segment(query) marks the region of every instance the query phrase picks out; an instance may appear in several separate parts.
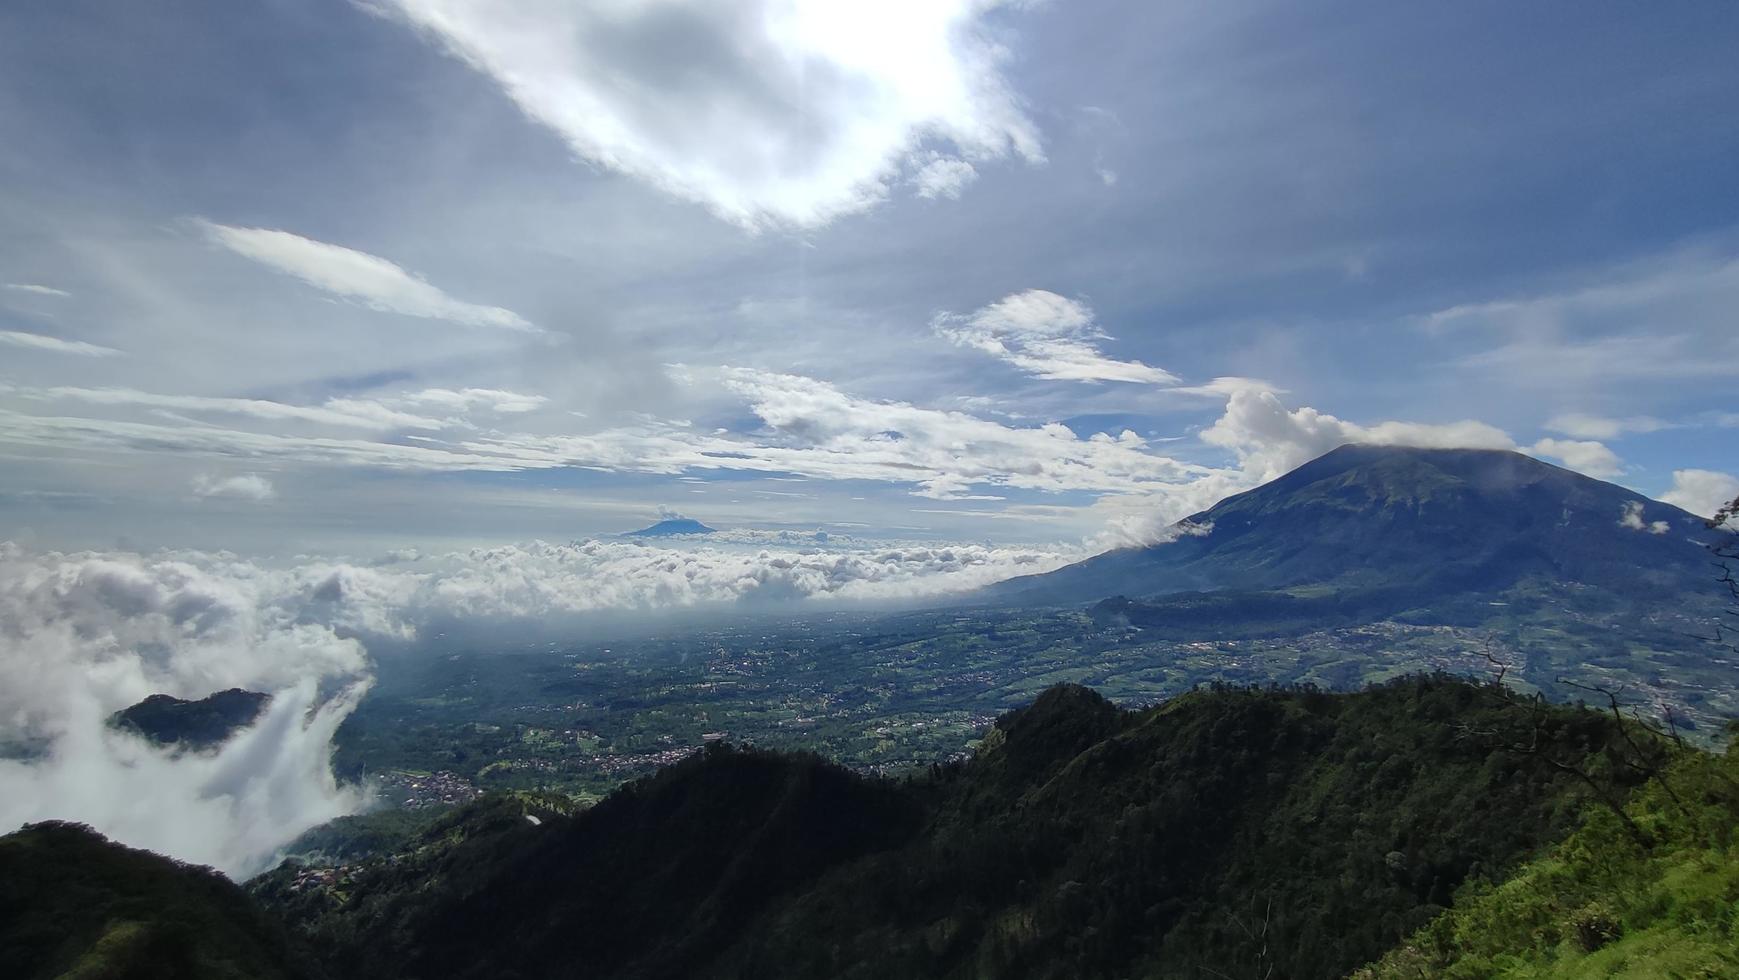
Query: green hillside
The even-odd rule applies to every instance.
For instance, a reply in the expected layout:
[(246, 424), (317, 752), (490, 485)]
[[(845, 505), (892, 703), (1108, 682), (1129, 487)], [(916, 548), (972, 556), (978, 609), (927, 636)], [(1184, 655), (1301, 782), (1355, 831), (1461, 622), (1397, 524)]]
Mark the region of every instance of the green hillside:
[(1577, 980), (1608, 977), (1649, 977), (1713, 980), (1739, 975), (1739, 761), (1732, 750), (1723, 755), (1692, 753), (1679, 760), (1665, 775), (1635, 793), (1624, 811), (1647, 835), (1647, 845), (1639, 845), (1613, 812), (1592, 807), (1577, 832), (1497, 886), (1480, 883), (1458, 896), (1455, 906), (1356, 978), (1370, 980), (1428, 977)]

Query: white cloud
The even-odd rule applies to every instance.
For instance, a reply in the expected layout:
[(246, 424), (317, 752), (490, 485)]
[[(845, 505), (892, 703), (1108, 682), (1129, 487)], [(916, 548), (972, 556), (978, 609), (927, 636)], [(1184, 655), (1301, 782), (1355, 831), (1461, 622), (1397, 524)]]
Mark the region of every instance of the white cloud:
[(1307, 461), (1347, 443), (1448, 448), (1514, 449), (1510, 436), (1485, 423), (1467, 420), (1443, 424), (1428, 424), (1388, 421), (1368, 426), (1344, 421), (1309, 407), (1288, 411), (1273, 392), (1251, 387), (1238, 387), (1232, 392), (1224, 415), (1200, 434), (1203, 441), (1233, 451), (1247, 475), (1256, 483), (1274, 479)]
[(1078, 550), (828, 540), (797, 548), (733, 547), (709, 542), (679, 549), (619, 541), (587, 541), (561, 545), (538, 542), (478, 550), (437, 559), (413, 598), (419, 617), (434, 612), (459, 616), (531, 618), (604, 609), (648, 609), (728, 603), (910, 600), (972, 590), (1010, 577), (1048, 571), (1086, 555)]
[(214, 477), (204, 474), (195, 477), (192, 483), (192, 490), (195, 496), (202, 498), (225, 497), (260, 502), (275, 498), (276, 490), (272, 483), (266, 478), (254, 473), (246, 473), (223, 477)]
[(1721, 508), (1739, 498), (1739, 477), (1727, 473), (1700, 469), (1674, 470), (1672, 487), (1658, 499), (1705, 518), (1713, 517)]
[(977, 178), (978, 172), (969, 162), (955, 158), (938, 156), (921, 167), (912, 178), (919, 197), (928, 199), (945, 198), (958, 199), (965, 187)]
[[(0, 740), (47, 741), (42, 757), (0, 761), (0, 828), (48, 818), (84, 821), (130, 845), (152, 848), (241, 876), (263, 869), (278, 848), (309, 827), (364, 805), (362, 793), (337, 787), (329, 767), (332, 734), (367, 686), (363, 647), (301, 617), (299, 610), (281, 600), (285, 579), (225, 555), (169, 554), (149, 557), (126, 553), (34, 554), (0, 541)], [(215, 753), (175, 755), (105, 728), (108, 715), (155, 692), (194, 698), (232, 687), (271, 692), (275, 700), (260, 720)], [(341, 692), (323, 703), (316, 700), (317, 684), (325, 679)]]
[(316, 701), (316, 686), (312, 679), (276, 692), (262, 717), (211, 754), (168, 752), (130, 736), (107, 730), (100, 715), (88, 712), (74, 717), (44, 757), (28, 761), (0, 760), (0, 826), (11, 829), (28, 822), (57, 818), (85, 823), (127, 845), (153, 850), (188, 862), (213, 866), (241, 881), (268, 868), (277, 860), (279, 850), (311, 827), (365, 809), (370, 796), (362, 786), (339, 787), (330, 767), (331, 740), (339, 724), (353, 711), (363, 688), (357, 684), (324, 701)]
[(234, 227), (203, 221), (198, 222), (211, 240), (240, 255), (301, 280), (331, 294), (362, 303), (372, 309), (472, 326), (535, 332), (539, 329), (511, 310), (461, 301), (386, 259), (368, 253), (303, 237), (281, 230)]
[(70, 341), (38, 334), (20, 331), (0, 330), (0, 344), (17, 347), (88, 357), (105, 357), (118, 356), (124, 352), (115, 349), (79, 341)]
[(71, 296), (70, 292), (56, 288), (32, 283), (5, 283), (2, 287), (8, 290), (36, 295), (66, 298)]
[(1042, 289), (1030, 289), (1007, 297), (967, 315), (945, 313), (936, 317), (931, 326), (940, 336), (959, 346), (976, 349), (1009, 363), (1029, 374), (1043, 379), (1170, 384), (1178, 379), (1168, 372), (1139, 362), (1109, 359), (1096, 347), (1099, 341), (1110, 339), (1095, 323), (1092, 310), (1085, 304)]
[(1039, 135), (998, 72), (1007, 53), (983, 33), (982, 18), (998, 0), (898, 0), (876, 3), (835, 0), (667, 0), (657, 3), (571, 3), (558, 0), (379, 0), (392, 11), (500, 86), (528, 116), (560, 134), (579, 157), (644, 181), (748, 227), (773, 223), (812, 227), (876, 204), (911, 157), (944, 144), (966, 161), (981, 162), (1011, 155), (1042, 162)]
[(1622, 460), (1601, 442), (1545, 438), (1536, 442), (1529, 450), (1535, 454), (1557, 459), (1569, 468), (1598, 479), (1608, 479), (1621, 475), (1624, 471)]
[[(970, 590), (1011, 576), (1047, 571), (1083, 556), (1081, 550), (857, 541), (812, 535), (676, 548), (624, 542), (529, 543), (432, 556), (398, 552), (386, 568), (317, 560), (271, 569), (221, 553), (33, 553), (0, 541), (0, 741), (46, 741), (47, 749), (35, 758), (0, 760), (0, 832), (43, 818), (83, 821), (118, 840), (245, 877), (268, 867), (281, 847), (310, 827), (367, 805), (366, 789), (337, 785), (331, 770), (332, 737), (369, 686), (363, 645), (334, 631), (409, 639), (424, 622), (469, 619), (536, 621), (600, 610), (650, 610), (701, 605), (905, 600)], [(110, 714), (157, 692), (192, 699), (235, 686), (274, 696), (261, 719), (214, 751), (177, 753), (106, 727)]]
[(1624, 505), (1618, 523), (1622, 527), (1658, 535), (1666, 534), (1671, 528), (1666, 520), (1645, 521), (1643, 516), (1644, 506), (1641, 502), (1632, 501)]
[(1546, 423), (1546, 429), (1581, 439), (1614, 439), (1626, 434), (1655, 432), (1672, 427), (1672, 423), (1648, 416), (1636, 416), (1625, 418), (1610, 418), (1580, 413), (1565, 413), (1554, 417)]

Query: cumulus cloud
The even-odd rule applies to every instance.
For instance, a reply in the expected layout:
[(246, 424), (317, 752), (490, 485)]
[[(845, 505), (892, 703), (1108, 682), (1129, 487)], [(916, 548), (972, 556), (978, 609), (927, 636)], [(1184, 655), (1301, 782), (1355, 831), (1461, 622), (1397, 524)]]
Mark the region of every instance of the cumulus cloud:
[(1625, 418), (1610, 418), (1580, 413), (1565, 413), (1554, 417), (1546, 423), (1546, 428), (1575, 438), (1597, 440), (1614, 439), (1626, 434), (1653, 432), (1672, 427), (1671, 423), (1648, 416), (1636, 416)]
[(80, 341), (73, 341), (22, 331), (0, 330), (0, 344), (15, 347), (88, 357), (112, 357), (124, 353), (116, 349)]
[(1095, 322), (1092, 310), (1084, 303), (1041, 289), (1031, 289), (1009, 296), (967, 315), (943, 313), (931, 323), (937, 334), (959, 346), (975, 349), (1007, 362), (1029, 374), (1043, 379), (1168, 384), (1178, 380), (1172, 373), (1139, 362), (1108, 359), (1098, 348), (1098, 342), (1111, 339)]
[(201, 498), (232, 498), (260, 502), (272, 499), (276, 494), (274, 485), (266, 478), (254, 473), (247, 473), (223, 477), (214, 477), (204, 474), (195, 477), (192, 483), (193, 494)]
[(319, 289), (379, 311), (447, 321), (467, 326), (538, 332), (538, 328), (511, 310), (457, 300), (428, 282), (388, 260), (372, 254), (278, 230), (229, 226), (200, 220), (199, 225), (213, 242), (263, 265), (295, 277)]
[(657, 3), (570, 3), (557, 0), (379, 0), (379, 8), (390, 11), (500, 86), (527, 116), (559, 134), (579, 156), (602, 167), (634, 177), (743, 225), (816, 226), (876, 204), (912, 157), (947, 145), (962, 162), (980, 163), (1011, 155), (1042, 162), (1039, 134), (998, 72), (1006, 51), (984, 34), (982, 20), (999, 0), (901, 0), (876, 4), (833, 0), (667, 0)]
[(945, 198), (958, 199), (965, 187), (978, 177), (977, 170), (969, 163), (962, 159), (938, 156), (921, 167), (912, 178), (919, 197), (928, 199)]
[[(40, 755), (0, 761), (0, 826), (51, 818), (82, 820), (121, 840), (244, 875), (264, 867), (278, 847), (309, 827), (362, 806), (359, 791), (337, 787), (329, 768), (331, 735), (366, 688), (366, 663), (361, 645), (303, 617), (286, 579), (226, 555), (168, 554), (152, 557), (126, 553), (35, 554), (0, 542), (0, 743), (47, 745)], [(275, 701), (258, 722), (213, 754), (171, 754), (105, 728), (108, 715), (157, 692), (195, 699), (232, 686), (270, 692)], [(316, 696), (321, 681), (332, 682), (340, 693), (323, 701)]]
[(1605, 445), (1597, 441), (1585, 441), (1545, 438), (1536, 442), (1529, 450), (1535, 454), (1560, 460), (1569, 468), (1595, 478), (1606, 479), (1621, 475), (1624, 469), (1621, 459)]
[(1660, 535), (1667, 533), (1671, 527), (1666, 520), (1644, 521), (1644, 505), (1638, 501), (1631, 501), (1624, 505), (1618, 522), (1620, 526), (1629, 529)]
[(432, 610), (453, 616), (532, 617), (607, 609), (635, 610), (736, 603), (908, 600), (968, 591), (1011, 577), (1048, 571), (1086, 555), (1082, 550), (903, 543), (844, 542), (811, 538), (807, 546), (762, 547), (707, 543), (678, 549), (621, 541), (586, 541), (563, 545), (538, 542), (472, 551), (432, 561), (412, 600), (420, 615)]
[(1739, 476), (1717, 471), (1698, 469), (1674, 470), (1672, 487), (1658, 499), (1705, 518), (1713, 517), (1721, 508), (1739, 498)]
[(1440, 424), (1387, 421), (1368, 426), (1346, 421), (1308, 407), (1289, 411), (1273, 392), (1252, 387), (1239, 387), (1231, 392), (1224, 415), (1200, 434), (1203, 441), (1233, 451), (1246, 473), (1256, 482), (1266, 482), (1343, 444), (1397, 445), (1433, 448), (1466, 448), (1513, 449), (1515, 444), (1507, 434), (1487, 424), (1469, 420)]

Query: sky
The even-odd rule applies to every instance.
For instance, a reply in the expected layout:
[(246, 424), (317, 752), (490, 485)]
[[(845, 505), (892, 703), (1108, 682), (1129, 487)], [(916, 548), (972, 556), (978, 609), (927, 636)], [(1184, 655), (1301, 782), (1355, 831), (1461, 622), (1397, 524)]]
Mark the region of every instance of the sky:
[[(245, 875), (303, 828), (368, 804), (366, 790), (331, 780), (331, 735), (371, 683), (370, 644), (453, 618), (542, 620), (609, 609), (936, 598), (1122, 545), (1164, 541), (1167, 525), (1346, 442), (1516, 449), (1707, 515), (1739, 492), (1739, 113), (1739, 5), (1467, 2), (1441, 5), (949, 0), (270, 0), (248, 3), (64, 1), (0, 6), (0, 750), (0, 810), (0, 824), (69, 815), (132, 842)], [(104, 728), (106, 714), (154, 692), (194, 698), (231, 685), (274, 693), (269, 715), (213, 756), (170, 756)], [(700, 541), (642, 541), (613, 536), (675, 514), (723, 529)]]
[(69, 0), (0, 11), (0, 535), (34, 548), (203, 547), (279, 556), (582, 538), (647, 525), (662, 508), (726, 527), (822, 529), (905, 539), (1077, 543), (1134, 525), (1159, 527), (1348, 440), (1513, 447), (1702, 511), (1734, 483), (1739, 359), (1738, 66), (1739, 12), (1727, 5), (1457, 4), (1425, 12), (1378, 4), (877, 3), (396, 0), (124, 5)]

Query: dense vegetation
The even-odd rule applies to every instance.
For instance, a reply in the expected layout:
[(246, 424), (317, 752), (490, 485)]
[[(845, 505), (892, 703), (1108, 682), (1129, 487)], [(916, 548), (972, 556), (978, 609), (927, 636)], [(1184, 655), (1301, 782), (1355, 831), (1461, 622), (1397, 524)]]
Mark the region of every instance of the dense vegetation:
[(111, 980), (170, 978), (181, 980), (271, 980), (318, 976), (310, 962), (293, 946), (284, 929), (232, 882), (210, 869), (188, 866), (157, 855), (112, 844), (83, 825), (39, 822), (0, 839), (0, 976), (22, 980), (52, 977)]
[(239, 729), (255, 721), (270, 699), (269, 695), (232, 688), (197, 700), (185, 700), (162, 694), (153, 695), (115, 714), (109, 721), (115, 727), (134, 732), (159, 745), (178, 745), (195, 750), (216, 747)]
[(1468, 877), (1495, 873), (1570, 829), (1583, 799), (1581, 784), (1541, 756), (1496, 751), (1466, 730), (1540, 736), (1555, 756), (1595, 766), (1613, 747), (1612, 723), (1596, 713), (1554, 709), (1530, 720), (1465, 682), (1425, 676), (1350, 695), (1238, 688), (1198, 692), (1144, 712), (1122, 712), (1086, 688), (1062, 685), (1001, 720), (971, 764), (939, 766), (926, 779), (869, 780), (810, 757), (715, 747), (574, 816), (528, 810), (525, 801), (498, 800), (451, 814), (400, 859), (361, 869), (337, 892), (296, 890), (294, 867), (256, 881), (255, 892), (293, 917), (338, 974), (357, 976), (1031, 976), (1035, 977), (1261, 975), (1332, 978), (1371, 960), (1434, 918)]
[(1571, 979), (1619, 976), (1652, 976), (1707, 980), (1739, 976), (1739, 764), (1739, 751), (1723, 754), (1689, 753), (1631, 797), (1624, 812), (1647, 836), (1640, 844), (1615, 813), (1599, 806), (1588, 810), (1583, 825), (1569, 838), (1501, 884), (1476, 883), (1459, 896), (1454, 907), (1358, 977), (1362, 980), (1385, 980), (1426, 976), (1468, 980), (1498, 976)]

